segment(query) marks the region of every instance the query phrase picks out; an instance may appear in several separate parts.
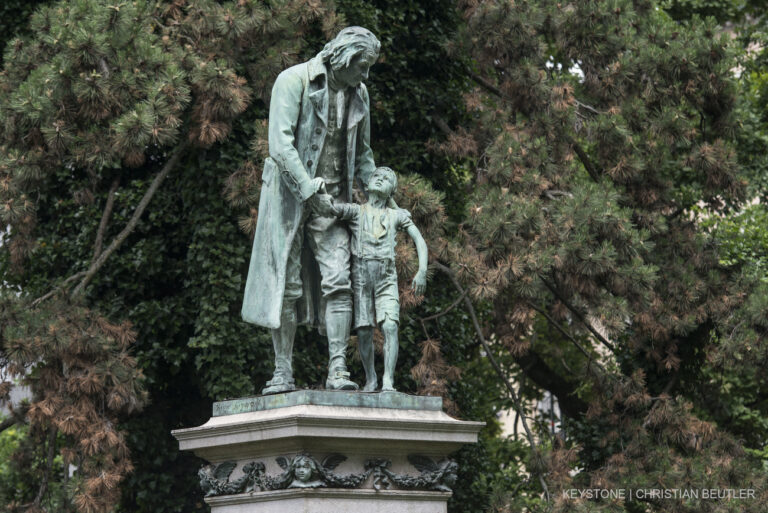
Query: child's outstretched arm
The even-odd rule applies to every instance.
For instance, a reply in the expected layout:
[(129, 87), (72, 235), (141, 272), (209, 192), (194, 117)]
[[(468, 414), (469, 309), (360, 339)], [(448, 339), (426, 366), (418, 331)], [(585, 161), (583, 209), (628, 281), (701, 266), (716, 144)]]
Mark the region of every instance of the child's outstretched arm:
[(360, 206), (356, 204), (332, 201), (330, 211), (332, 215), (342, 220), (353, 221), (357, 219), (360, 211)]
[(412, 289), (417, 296), (423, 295), (426, 289), (426, 280), (428, 261), (428, 251), (427, 246), (420, 232), (416, 226), (412, 224), (408, 227), (407, 232), (413, 240), (416, 246), (419, 263), (419, 268), (412, 282)]

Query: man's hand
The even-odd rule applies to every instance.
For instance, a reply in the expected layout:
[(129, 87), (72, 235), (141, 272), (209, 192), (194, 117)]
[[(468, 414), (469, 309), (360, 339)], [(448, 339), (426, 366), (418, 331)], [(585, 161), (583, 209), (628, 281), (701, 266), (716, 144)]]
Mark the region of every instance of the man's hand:
[(416, 296), (421, 296), (425, 293), (426, 287), (426, 270), (419, 270), (414, 278), (412, 282), (412, 290)]
[(325, 183), (322, 177), (318, 177), (313, 179), (303, 184), (300, 188), (300, 193), (303, 199), (306, 201), (313, 197), (317, 192), (321, 190), (324, 192), (325, 188)]

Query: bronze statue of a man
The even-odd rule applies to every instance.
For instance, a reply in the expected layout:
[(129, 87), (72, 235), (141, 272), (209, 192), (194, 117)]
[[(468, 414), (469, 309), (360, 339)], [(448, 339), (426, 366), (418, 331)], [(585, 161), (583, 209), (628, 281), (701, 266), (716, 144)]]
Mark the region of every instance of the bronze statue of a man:
[[(292, 372), (292, 350), (297, 324), (314, 325), (327, 334), (329, 351), (327, 389), (355, 390), (359, 387), (349, 379), (345, 351), (350, 332), (352, 309), (350, 270), (350, 239), (348, 230), (332, 213), (332, 199), (350, 203), (356, 178), (364, 187), (375, 168), (370, 142), (369, 98), (363, 81), (378, 57), (381, 44), (370, 31), (361, 27), (344, 28), (314, 59), (283, 71), (277, 78), (272, 90), (269, 118), (269, 157), (265, 161), (257, 224), (242, 310), (243, 320), (271, 329), (275, 356), (275, 373), (261, 393), (268, 394), (295, 390)], [(327, 194), (320, 192), (324, 183)]]

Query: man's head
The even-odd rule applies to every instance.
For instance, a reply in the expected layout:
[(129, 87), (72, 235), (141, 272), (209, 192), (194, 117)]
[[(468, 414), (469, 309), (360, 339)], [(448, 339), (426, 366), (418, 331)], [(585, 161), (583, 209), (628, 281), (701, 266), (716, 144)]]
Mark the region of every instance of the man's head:
[(397, 178), (395, 173), (391, 168), (385, 167), (378, 167), (371, 176), (369, 180), (367, 189), (369, 194), (378, 194), (386, 198), (390, 198), (394, 193), (397, 187)]
[(321, 53), (322, 60), (328, 64), (337, 80), (341, 81), (344, 86), (354, 87), (367, 78), (369, 68), (374, 64), (378, 57), (380, 49), (380, 43), (373, 33), (362, 27), (352, 26), (341, 30), (333, 40), (327, 43)]

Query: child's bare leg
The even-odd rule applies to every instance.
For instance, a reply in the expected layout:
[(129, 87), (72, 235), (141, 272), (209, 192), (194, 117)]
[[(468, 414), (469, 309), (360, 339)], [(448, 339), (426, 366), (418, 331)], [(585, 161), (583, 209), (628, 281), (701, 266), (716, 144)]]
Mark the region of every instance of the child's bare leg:
[(357, 328), (358, 343), (358, 347), (366, 376), (366, 383), (363, 389), (366, 392), (372, 392), (376, 390), (377, 384), (377, 377), (374, 364), (373, 335), (373, 327), (368, 326)]
[(380, 326), (384, 336), (384, 375), (382, 385), (382, 391), (394, 391), (393, 380), (393, 376), (397, 360), (398, 352), (398, 324), (387, 316)]

